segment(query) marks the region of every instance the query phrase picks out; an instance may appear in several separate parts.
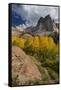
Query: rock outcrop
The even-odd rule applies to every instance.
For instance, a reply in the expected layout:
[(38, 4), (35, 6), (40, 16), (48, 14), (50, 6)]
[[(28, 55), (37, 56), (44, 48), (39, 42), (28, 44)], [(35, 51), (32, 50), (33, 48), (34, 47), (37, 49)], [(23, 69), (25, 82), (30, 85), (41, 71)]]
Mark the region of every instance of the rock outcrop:
[(27, 28), (24, 30), (28, 33), (29, 32), (31, 32), (35, 35), (40, 34), (44, 35), (46, 33), (50, 34), (52, 32), (56, 29), (57, 30), (58, 29), (56, 25), (54, 25), (55, 23), (50, 16), (51, 15), (47, 15), (45, 18), (41, 17), (40, 18), (37, 23), (37, 25), (33, 27), (33, 26)]
[(29, 56), (25, 54), (26, 53), (19, 48), (20, 47), (14, 46), (12, 48), (12, 83), (13, 87), (16, 83), (16, 85), (26, 85), (28, 81), (29, 82), (30, 82), (34, 80), (41, 80), (41, 75), (37, 67), (32, 61), (32, 60)]

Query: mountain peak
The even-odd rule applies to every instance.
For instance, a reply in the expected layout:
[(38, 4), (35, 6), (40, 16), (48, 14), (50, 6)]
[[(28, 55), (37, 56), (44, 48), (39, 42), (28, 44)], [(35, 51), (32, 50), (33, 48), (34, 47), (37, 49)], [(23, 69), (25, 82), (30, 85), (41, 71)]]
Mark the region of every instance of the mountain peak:
[(45, 16), (45, 20), (46, 19), (50, 18), (51, 20), (51, 16), (48, 14), (49, 15)]
[(46, 18), (40, 17), (39, 21), (38, 19), (37, 27), (40, 27), (41, 24), (43, 28), (44, 27), (47, 31), (52, 31), (53, 29), (53, 20), (52, 20), (50, 15), (49, 14), (46, 16), (44, 17)]
[(38, 21), (37, 26), (41, 25), (40, 24), (40, 23), (44, 23), (44, 19), (45, 18), (41, 17), (40, 18)]
[[(47, 32), (50, 33), (54, 31), (54, 25), (55, 21), (54, 23), (50, 15), (48, 13), (48, 15), (44, 17), (40, 17), (38, 21), (36, 26), (35, 27), (31, 27), (27, 28), (26, 29), (27, 32), (31, 32), (36, 35), (38, 34)], [(56, 29), (56, 28), (55, 27), (55, 29)]]

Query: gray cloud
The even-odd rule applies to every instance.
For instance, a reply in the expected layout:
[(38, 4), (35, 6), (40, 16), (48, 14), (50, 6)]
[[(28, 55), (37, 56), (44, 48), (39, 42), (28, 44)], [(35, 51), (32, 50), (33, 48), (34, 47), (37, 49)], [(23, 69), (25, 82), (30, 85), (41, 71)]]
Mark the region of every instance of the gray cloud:
[(58, 21), (58, 7), (46, 6), (40, 6), (26, 5), (14, 5), (13, 3), (12, 8), (13, 12), (14, 11), (25, 20), (26, 20), (26, 26), (36, 25), (36, 24), (38, 20), (41, 16), (44, 17), (49, 14), (50, 14), (51, 18), (57, 21)]

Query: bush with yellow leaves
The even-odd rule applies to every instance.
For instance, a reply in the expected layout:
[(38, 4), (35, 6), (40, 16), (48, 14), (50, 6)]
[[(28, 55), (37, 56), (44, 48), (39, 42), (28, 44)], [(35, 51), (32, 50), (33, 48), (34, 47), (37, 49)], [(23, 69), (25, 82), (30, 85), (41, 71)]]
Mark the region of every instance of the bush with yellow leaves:
[(22, 48), (26, 47), (24, 46), (25, 42), (25, 39), (17, 37), (18, 36), (14, 36), (13, 38), (12, 36), (12, 44), (17, 46), (21, 48)]
[[(12, 39), (13, 46), (14, 45), (16, 45), (23, 49), (25, 49), (25, 48), (30, 50), (31, 53), (32, 51), (35, 52), (35, 50), (37, 54), (38, 50), (44, 53), (49, 52), (47, 51), (52, 51), (52, 53), (57, 53), (58, 51), (58, 45), (55, 44), (53, 38), (52, 37), (44, 36), (35, 36), (31, 38), (32, 37), (30, 37), (26, 39), (25, 39), (22, 37), (18, 38), (20, 37), (14, 36)], [(27, 49), (27, 51), (28, 51), (28, 50)]]
[(39, 37), (37, 36), (36, 35), (33, 39), (33, 43), (32, 44), (33, 48), (39, 48)]

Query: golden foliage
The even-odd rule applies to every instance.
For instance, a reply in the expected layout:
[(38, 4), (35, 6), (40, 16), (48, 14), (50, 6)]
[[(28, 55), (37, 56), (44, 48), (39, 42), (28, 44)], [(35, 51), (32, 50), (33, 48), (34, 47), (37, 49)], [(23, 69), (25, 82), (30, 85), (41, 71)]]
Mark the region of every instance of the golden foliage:
[(32, 37), (30, 38), (31, 37), (27, 38), (25, 43), (25, 47), (27, 47), (31, 46), (33, 42), (33, 38)]
[(25, 39), (14, 36), (12, 39), (12, 44), (15, 45), (19, 46), (20, 48), (24, 48)]
[(48, 43), (49, 45), (48, 41), (48, 37), (47, 36), (43, 36), (39, 38), (40, 42), (40, 48), (48, 48)]
[(39, 48), (39, 37), (37, 36), (36, 35), (33, 39), (32, 47), (35, 48)]
[(49, 50), (53, 50), (55, 52), (59, 51), (58, 50), (58, 45), (55, 44), (54, 41), (52, 37), (44, 36), (35, 36), (31, 38), (32, 37), (30, 37), (26, 39), (22, 38), (23, 37), (20, 38), (16, 36), (15, 35), (12, 39), (12, 44), (15, 45), (19, 46), (21, 48), (25, 48), (31, 46), (33, 46), (31, 48), (32, 50), (32, 48), (37, 50), (38, 49), (44, 49), (45, 48)]
[(53, 52), (57, 52), (58, 48), (58, 45), (56, 45), (52, 37), (44, 36), (39, 38), (40, 42), (40, 47), (39, 48), (41, 49), (46, 48), (48, 50), (53, 50)]

